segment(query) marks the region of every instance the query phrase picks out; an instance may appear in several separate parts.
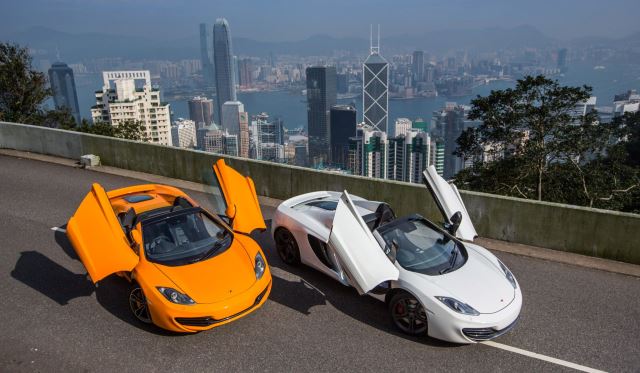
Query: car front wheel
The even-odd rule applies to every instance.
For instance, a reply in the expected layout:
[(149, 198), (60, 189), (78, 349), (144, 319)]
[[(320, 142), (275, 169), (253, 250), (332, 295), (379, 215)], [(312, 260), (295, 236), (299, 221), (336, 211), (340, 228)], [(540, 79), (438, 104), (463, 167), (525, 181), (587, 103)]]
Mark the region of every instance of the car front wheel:
[(389, 312), (394, 325), (404, 333), (414, 336), (421, 336), (426, 334), (428, 327), (426, 311), (420, 302), (412, 295), (404, 291), (396, 294), (392, 297), (389, 303)]
[(299, 248), (295, 239), (291, 232), (284, 228), (280, 228), (275, 231), (274, 238), (277, 250), (280, 257), (285, 263), (289, 265), (296, 266), (300, 264), (300, 255)]
[(151, 324), (152, 322), (147, 300), (141, 287), (136, 283), (134, 283), (130, 291), (129, 298), (129, 302), (130, 310), (138, 320), (146, 324)]

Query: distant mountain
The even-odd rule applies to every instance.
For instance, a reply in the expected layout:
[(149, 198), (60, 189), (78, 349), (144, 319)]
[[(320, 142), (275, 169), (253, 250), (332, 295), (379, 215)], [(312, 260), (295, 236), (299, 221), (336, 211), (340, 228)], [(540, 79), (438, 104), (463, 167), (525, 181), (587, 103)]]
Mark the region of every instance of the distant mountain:
[(45, 53), (52, 59), (58, 50), (63, 60), (71, 62), (88, 58), (111, 57), (124, 57), (134, 59), (152, 58), (157, 59), (193, 58), (198, 54), (197, 42), (192, 46), (179, 43), (149, 39), (133, 35), (116, 35), (97, 33), (73, 34), (42, 27), (34, 27), (23, 32), (11, 35), (7, 39), (12, 42), (21, 44)]
[[(98, 33), (72, 34), (41, 27), (37, 27), (9, 36), (7, 39), (36, 49), (39, 54), (54, 60), (57, 48), (63, 60), (73, 62), (89, 58), (108, 57), (123, 57), (136, 60), (143, 59), (168, 59), (199, 58), (199, 42), (197, 33), (190, 37), (173, 40), (159, 40), (130, 35), (114, 35)], [(512, 28), (499, 28), (433, 31), (420, 35), (389, 36), (381, 40), (382, 53), (387, 55), (409, 52), (416, 49), (421, 49), (432, 52), (444, 52), (454, 50), (467, 50), (473, 52), (492, 51), (504, 49), (535, 48), (555, 47), (562, 45), (591, 45), (595, 44), (622, 45), (639, 45), (640, 33), (618, 39), (596, 38), (582, 38), (567, 42), (559, 41), (548, 36), (532, 26), (525, 25)], [(326, 35), (316, 35), (298, 41), (268, 42), (241, 37), (234, 38), (233, 43), (234, 53), (238, 55), (265, 56), (272, 52), (276, 55), (286, 54), (306, 56), (327, 56), (338, 50), (366, 55), (369, 45), (369, 40), (362, 38), (335, 37)]]

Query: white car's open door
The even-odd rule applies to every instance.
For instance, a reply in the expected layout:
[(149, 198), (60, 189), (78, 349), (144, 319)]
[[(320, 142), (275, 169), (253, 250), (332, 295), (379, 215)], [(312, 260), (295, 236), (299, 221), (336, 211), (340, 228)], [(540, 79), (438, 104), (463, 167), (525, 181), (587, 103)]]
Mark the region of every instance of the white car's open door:
[(347, 272), (352, 284), (360, 294), (365, 294), (383, 282), (391, 280), (397, 280), (399, 276), (399, 271), (386, 255), (358, 212), (346, 190), (342, 195), (336, 208), (331, 231), (329, 241), (337, 256), (342, 268)]
[(451, 223), (451, 217), (457, 212), (462, 213), (462, 220), (456, 232), (456, 236), (461, 239), (471, 241), (478, 235), (475, 229), (460, 195), (455, 185), (447, 182), (438, 174), (433, 164), (427, 168), (423, 173), (426, 185), (433, 197), (438, 207), (441, 212), (446, 223)]

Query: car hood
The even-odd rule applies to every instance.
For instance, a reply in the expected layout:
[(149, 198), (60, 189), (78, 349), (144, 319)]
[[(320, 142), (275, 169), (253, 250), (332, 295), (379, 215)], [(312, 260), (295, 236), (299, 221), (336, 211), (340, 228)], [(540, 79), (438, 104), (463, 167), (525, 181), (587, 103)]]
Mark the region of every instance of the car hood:
[(501, 269), (495, 264), (472, 248), (467, 247), (468, 259), (462, 267), (452, 272), (436, 276), (421, 275), (422, 278), (442, 289), (442, 294), (432, 294), (436, 296), (449, 296), (469, 305), (481, 313), (494, 313), (500, 311), (512, 302), (515, 297), (515, 290)]
[(234, 239), (230, 247), (224, 252), (204, 261), (182, 266), (165, 266), (157, 263), (153, 264), (174, 283), (178, 290), (185, 293), (197, 303), (215, 303), (235, 296), (249, 289), (256, 281), (253, 262), (240, 241)]

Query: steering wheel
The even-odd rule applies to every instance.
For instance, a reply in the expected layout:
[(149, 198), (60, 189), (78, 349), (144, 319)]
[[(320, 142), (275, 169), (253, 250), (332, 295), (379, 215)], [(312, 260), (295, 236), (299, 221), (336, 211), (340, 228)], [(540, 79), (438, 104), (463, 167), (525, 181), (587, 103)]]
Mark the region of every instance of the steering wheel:
[[(149, 250), (151, 254), (167, 252), (170, 250), (161, 250), (165, 246), (162, 244), (166, 243), (170, 243), (171, 245), (172, 241), (165, 235), (160, 235), (156, 237), (155, 237), (149, 246)], [(158, 247), (160, 250), (157, 251)]]

